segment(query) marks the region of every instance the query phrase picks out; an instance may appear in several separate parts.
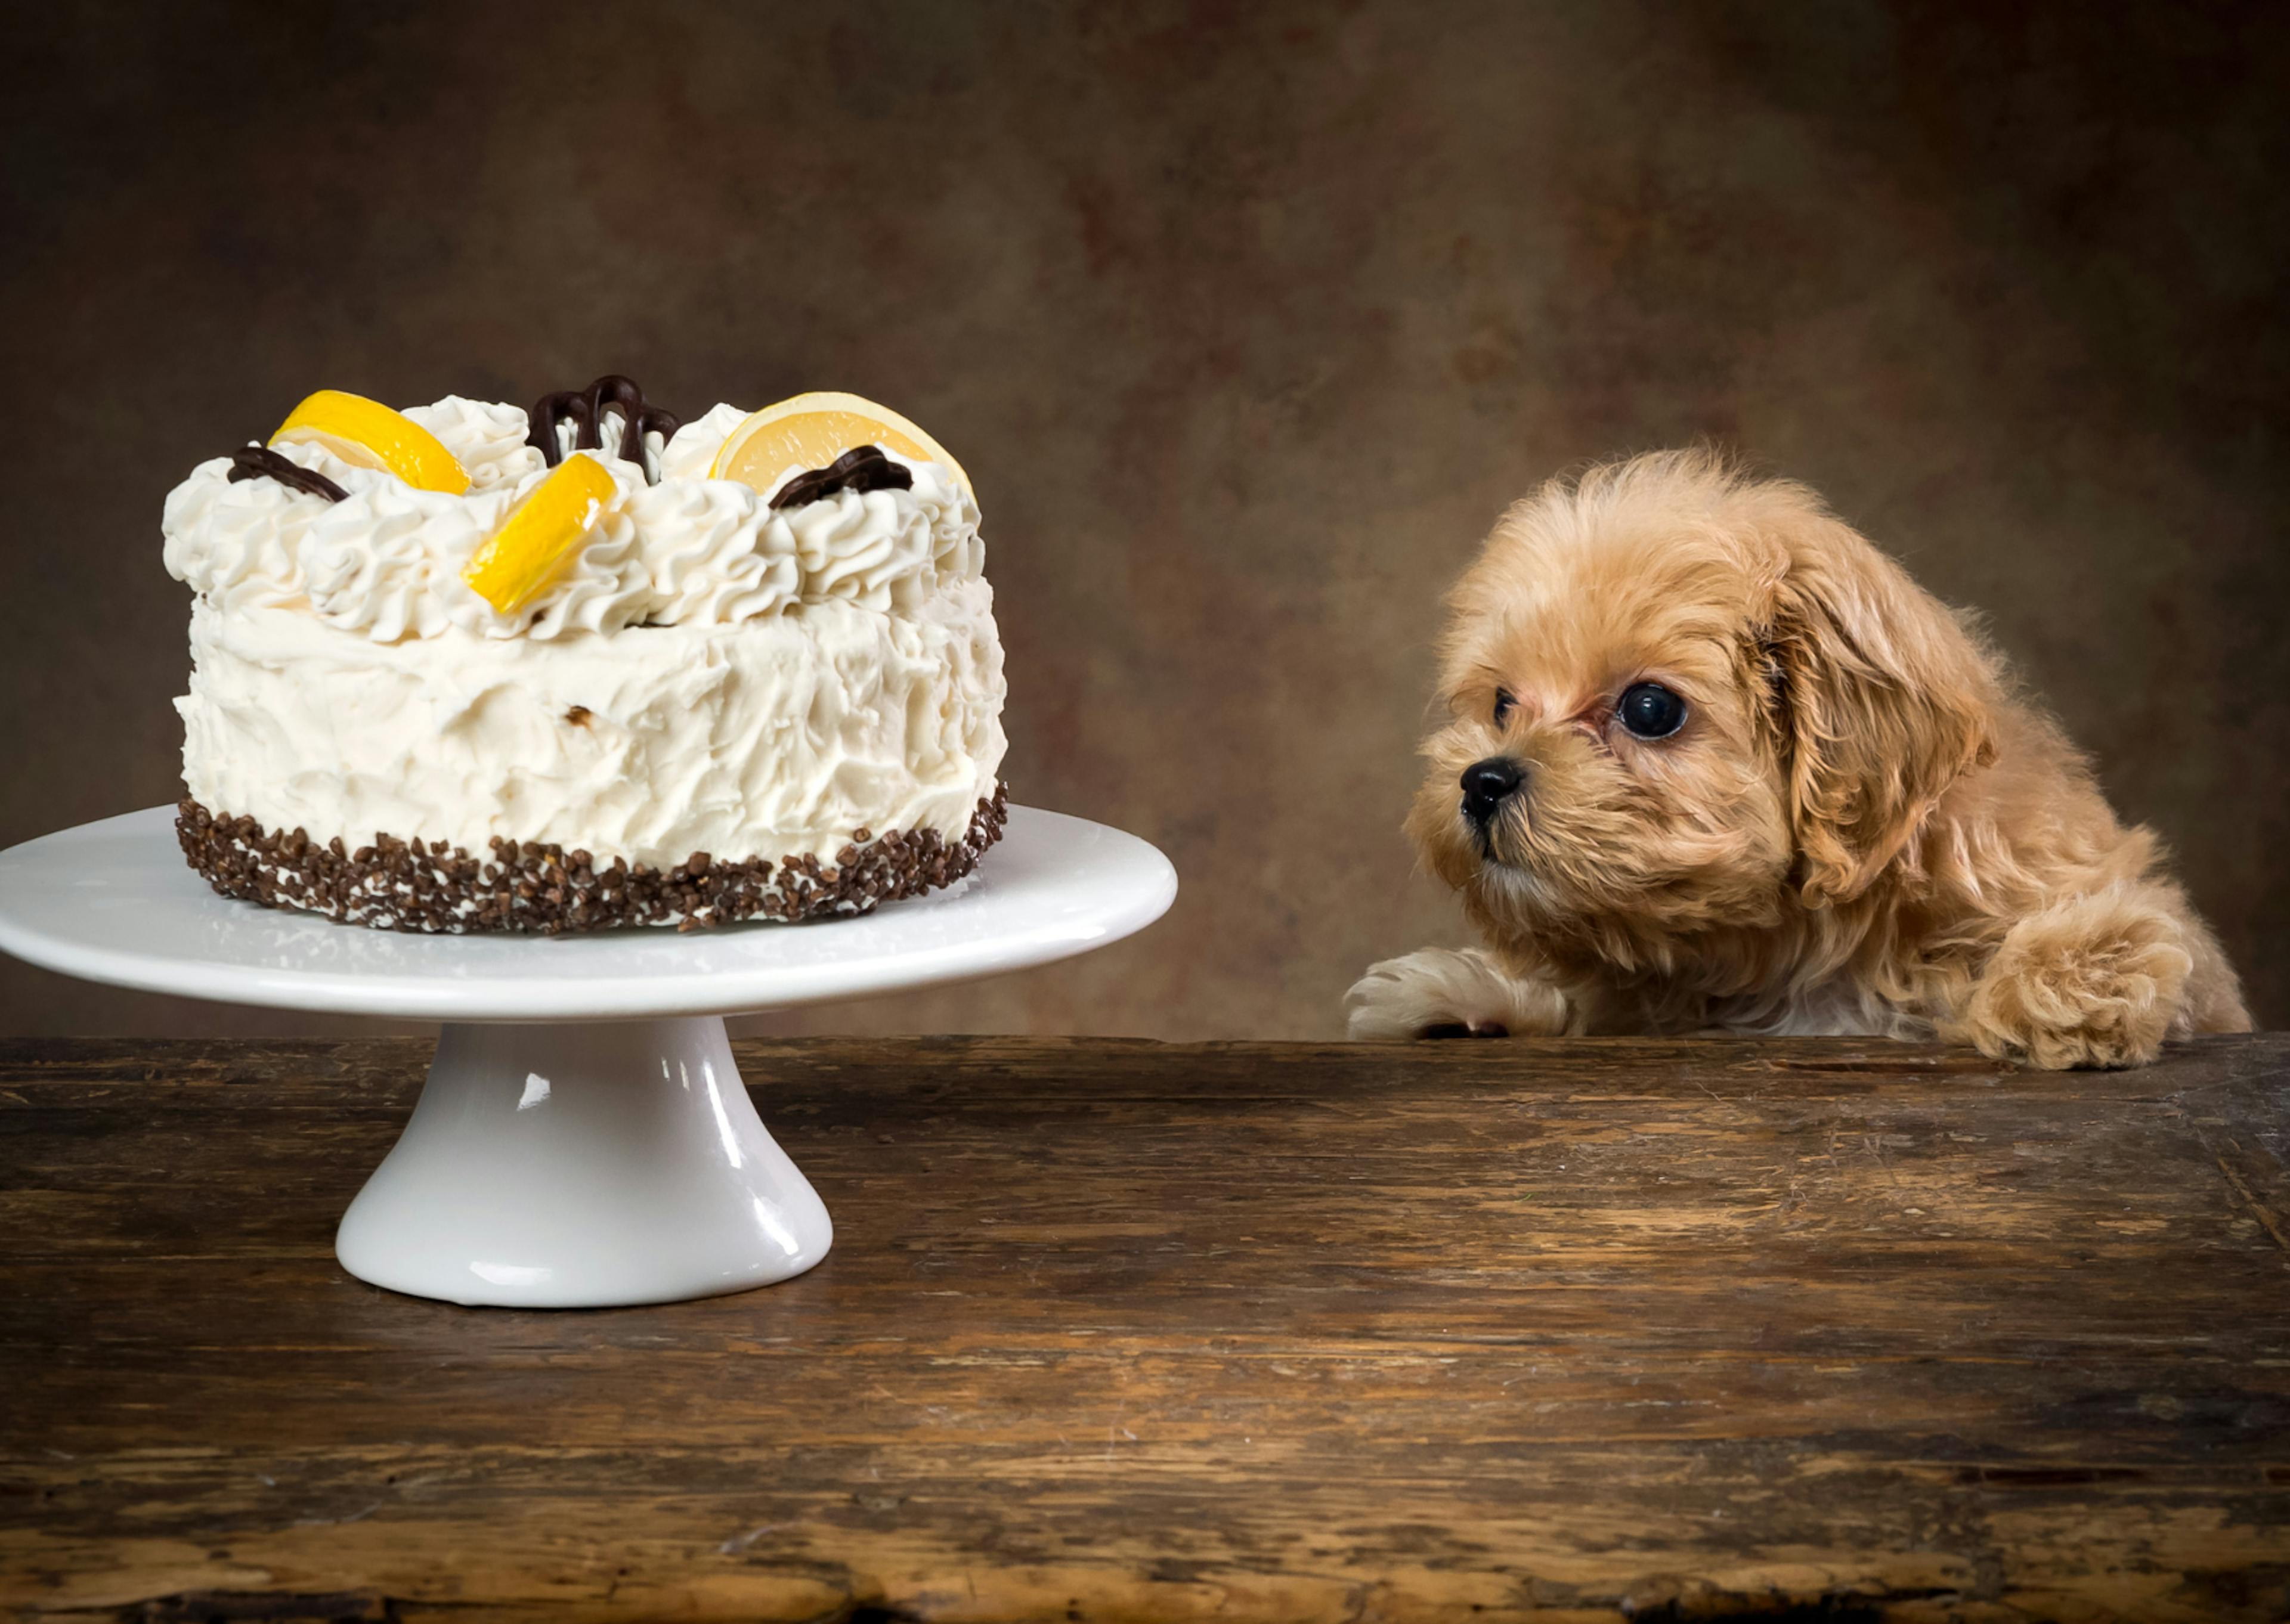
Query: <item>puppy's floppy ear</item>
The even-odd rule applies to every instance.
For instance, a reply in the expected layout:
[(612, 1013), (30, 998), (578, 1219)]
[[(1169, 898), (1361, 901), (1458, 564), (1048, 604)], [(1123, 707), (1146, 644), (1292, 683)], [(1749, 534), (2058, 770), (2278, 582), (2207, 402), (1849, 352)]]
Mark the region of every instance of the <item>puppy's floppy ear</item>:
[(1988, 659), (1956, 616), (1854, 531), (1824, 514), (1800, 511), (1777, 528), (1787, 561), (1774, 590), (1764, 640), (1771, 668), (1803, 899), (1816, 908), (1857, 897), (1903, 851), (1942, 795), (1961, 773), (1993, 759), (1997, 683)]

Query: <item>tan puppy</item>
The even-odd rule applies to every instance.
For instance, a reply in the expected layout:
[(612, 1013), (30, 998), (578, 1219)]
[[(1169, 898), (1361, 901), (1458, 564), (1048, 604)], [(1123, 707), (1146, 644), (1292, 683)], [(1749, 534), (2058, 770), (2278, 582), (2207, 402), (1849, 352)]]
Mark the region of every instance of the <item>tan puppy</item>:
[(1423, 747), (1431, 766), (1406, 826), (1427, 867), (1458, 892), (1489, 950), (1427, 950), (1373, 966), (1347, 1000), (1354, 1036), (1731, 1031), (1936, 1036), (2046, 1068), (2140, 1065), (2170, 1036), (2249, 1028), (2235, 974), (2144, 829), (2118, 824), (2080, 756), (2051, 719), (2015, 694), (2000, 660), (1973, 630), (1797, 483), (1749, 478), (1706, 452), (1645, 455), (1548, 485), (1506, 513), (1450, 597), (1440, 687), (1450, 719)]

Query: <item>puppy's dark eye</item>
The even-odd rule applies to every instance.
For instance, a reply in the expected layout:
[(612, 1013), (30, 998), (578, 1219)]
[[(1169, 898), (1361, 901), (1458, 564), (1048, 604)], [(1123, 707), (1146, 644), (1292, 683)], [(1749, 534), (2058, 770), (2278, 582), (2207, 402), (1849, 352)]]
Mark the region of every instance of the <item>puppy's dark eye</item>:
[(1655, 683), (1639, 683), (1624, 691), (1617, 706), (1616, 715), (1629, 732), (1641, 739), (1661, 739), (1676, 733), (1686, 719), (1687, 708), (1685, 700), (1675, 692)]
[(1515, 705), (1514, 696), (1508, 690), (1497, 689), (1493, 712), (1493, 722), (1499, 727), (1506, 722)]

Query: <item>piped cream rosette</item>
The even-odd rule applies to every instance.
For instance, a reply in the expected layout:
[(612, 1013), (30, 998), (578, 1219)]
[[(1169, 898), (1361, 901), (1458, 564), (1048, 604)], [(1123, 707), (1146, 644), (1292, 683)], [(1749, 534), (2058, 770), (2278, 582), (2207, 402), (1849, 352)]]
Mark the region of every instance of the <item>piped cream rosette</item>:
[[(304, 607), (331, 626), (386, 642), (438, 636), (449, 627), (486, 636), (552, 638), (569, 631), (742, 620), (833, 598), (885, 612), (917, 603), (941, 580), (976, 577), (983, 568), (976, 508), (960, 467), (904, 419), (849, 396), (811, 395), (754, 413), (723, 405), (682, 428), (660, 451), (659, 477), (606, 450), (569, 452), (553, 471), (532, 444), (520, 408), (452, 397), (396, 414), (452, 460), (462, 489), (414, 484), (371, 458), (346, 459), (343, 431), (277, 436), (271, 448), (347, 492), (336, 504), (260, 479), (232, 480), (228, 459), (203, 464), (169, 496), (163, 523), (168, 571), (217, 606)], [(842, 492), (777, 510), (771, 500), (791, 480), (871, 443), (910, 478), (906, 489)]]

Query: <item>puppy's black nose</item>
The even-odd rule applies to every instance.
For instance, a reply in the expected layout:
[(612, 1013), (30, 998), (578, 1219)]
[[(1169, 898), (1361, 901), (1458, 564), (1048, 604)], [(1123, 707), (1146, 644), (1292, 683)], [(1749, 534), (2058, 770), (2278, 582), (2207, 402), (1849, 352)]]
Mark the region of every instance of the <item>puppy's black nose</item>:
[(1461, 773), (1462, 811), (1475, 821), (1485, 822), (1493, 817), (1502, 803), (1518, 790), (1525, 779), (1524, 769), (1509, 757), (1490, 757), (1473, 764)]

